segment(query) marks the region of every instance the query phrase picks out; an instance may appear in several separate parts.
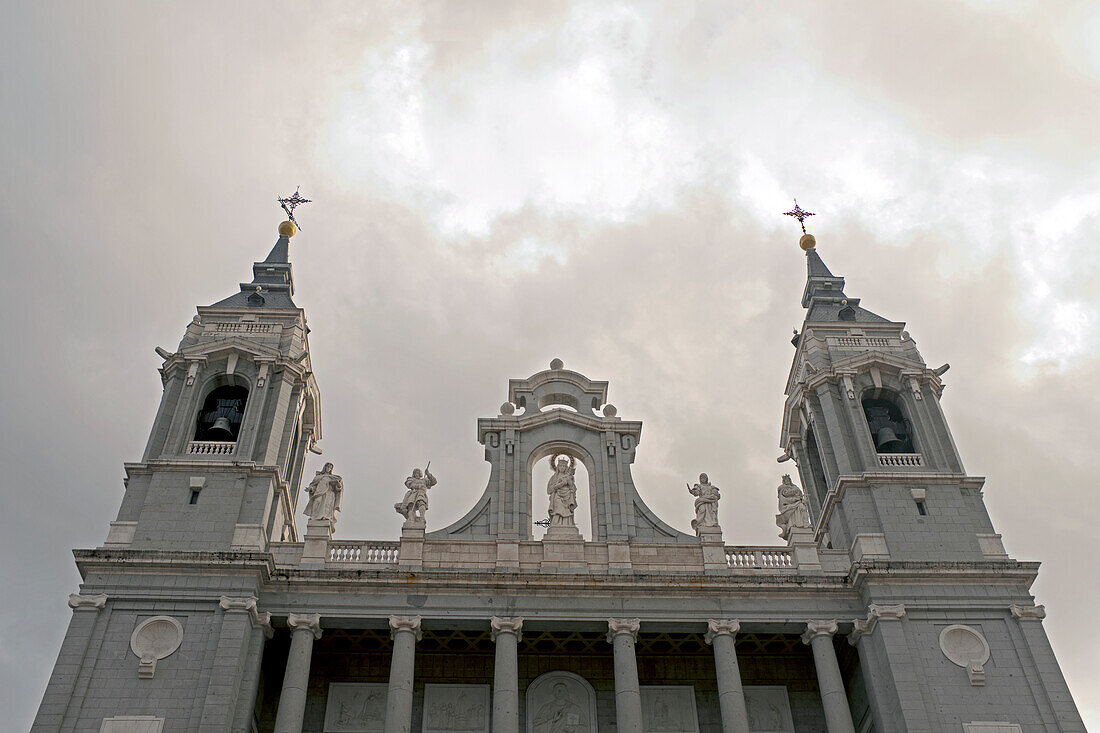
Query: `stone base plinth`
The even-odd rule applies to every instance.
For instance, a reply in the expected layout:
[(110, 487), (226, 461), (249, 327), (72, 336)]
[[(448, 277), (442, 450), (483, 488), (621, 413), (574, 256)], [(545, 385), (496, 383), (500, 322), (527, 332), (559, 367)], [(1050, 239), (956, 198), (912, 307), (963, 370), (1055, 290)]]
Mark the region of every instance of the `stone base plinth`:
[[(588, 571), (588, 566), (585, 556), (585, 543), (576, 527), (565, 527), (555, 528), (551, 527), (543, 539), (543, 559), (540, 564), (541, 569)], [(551, 533), (554, 529), (573, 530), (569, 532), (558, 532), (552, 537)]]
[(724, 549), (724, 541), (721, 528), (717, 526), (707, 526), (696, 529), (702, 549), (704, 572), (708, 574), (722, 574), (730, 572)]
[(791, 528), (788, 533), (788, 546), (792, 551), (792, 563), (800, 572), (815, 573), (822, 572), (818, 547), (814, 539), (814, 530), (807, 528)]
[(312, 519), (308, 520), (300, 566), (306, 568), (323, 568), (328, 558), (328, 544), (332, 537), (334, 525), (331, 520), (321, 520)]
[(413, 519), (406, 521), (402, 528), (399, 549), (398, 564), (402, 569), (417, 570), (423, 567), (423, 554), (425, 531), (425, 521)]

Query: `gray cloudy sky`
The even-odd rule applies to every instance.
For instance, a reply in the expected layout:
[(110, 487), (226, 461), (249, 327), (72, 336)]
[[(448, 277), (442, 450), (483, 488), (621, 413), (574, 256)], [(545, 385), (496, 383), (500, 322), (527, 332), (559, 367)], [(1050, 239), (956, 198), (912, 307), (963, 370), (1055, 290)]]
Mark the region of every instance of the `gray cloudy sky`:
[(510, 378), (529, 376), (555, 357), (592, 378), (607, 379), (621, 417), (645, 421), (634, 477), (645, 498), (666, 520), (686, 530), (691, 508), (682, 483), (704, 469), (724, 491), (722, 517), (729, 544), (779, 544), (773, 520), (781, 405), (805, 272), (795, 223), (779, 215), (796, 195), (811, 210), (822, 257), (871, 311), (906, 322), (929, 364), (952, 363), (942, 401), (970, 474), (988, 476), (985, 500), (1012, 556), (1045, 561), (1035, 592), (1050, 614), (1045, 624), (1086, 721), (1100, 728), (1097, 527), (1100, 521), (1096, 484), (1100, 297), (1100, 4), (1041, 0), (898, 3), (534, 2), (376, 3), (4, 3), (0, 91), (3, 318), (0, 405), (6, 510), (0, 530), (4, 602), (0, 612), (0, 709), (23, 730), (35, 712), (70, 614), (64, 600), (79, 584), (69, 548), (100, 545), (122, 497), (121, 462), (139, 459), (160, 394), (155, 345), (174, 348), (194, 310), (232, 293), (273, 243), (280, 213), (273, 200), (297, 186), (316, 202), (300, 210), (305, 230), (292, 241), (298, 303), (308, 311), (315, 369), (323, 393), (325, 452), (349, 485), (338, 537), (396, 538), (400, 517), (371, 509), (395, 501), (409, 468), (429, 457), (439, 478), (429, 522), (437, 528), (461, 515), (480, 495), (488, 475), (474, 420), (496, 414)]

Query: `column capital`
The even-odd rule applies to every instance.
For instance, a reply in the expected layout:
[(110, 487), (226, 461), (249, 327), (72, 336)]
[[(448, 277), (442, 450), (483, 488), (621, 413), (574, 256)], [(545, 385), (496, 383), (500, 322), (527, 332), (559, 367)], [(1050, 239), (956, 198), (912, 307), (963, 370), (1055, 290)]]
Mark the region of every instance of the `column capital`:
[(708, 619), (708, 629), (703, 638), (707, 644), (713, 644), (714, 638), (720, 635), (729, 635), (735, 637), (740, 628), (740, 624), (738, 620), (726, 620)]
[(314, 639), (318, 639), (322, 636), (322, 631), (320, 627), (320, 614), (302, 614), (288, 613), (287, 618), (288, 625), (293, 630), (304, 629), (312, 632)]
[(831, 637), (837, 633), (838, 629), (838, 622), (835, 620), (812, 620), (807, 622), (806, 630), (801, 637), (803, 643), (810, 644), (811, 640), (819, 636)]
[(401, 631), (408, 631), (414, 633), (417, 641), (422, 639), (421, 616), (406, 617), (396, 616), (389, 616), (389, 624), (391, 631), (391, 638)]
[(861, 637), (872, 634), (880, 619), (893, 620), (899, 620), (906, 616), (906, 607), (902, 604), (891, 605), (879, 604), (870, 604), (868, 608), (868, 615), (866, 619), (857, 619), (853, 621), (853, 630), (848, 637), (849, 644), (856, 645)]
[(99, 611), (104, 608), (108, 597), (106, 594), (86, 595), (78, 594), (74, 593), (69, 595), (68, 604), (74, 611)]
[(607, 640), (611, 644), (615, 637), (622, 634), (629, 634), (636, 643), (637, 637), (640, 627), (640, 618), (624, 619), (608, 618), (608, 629)]
[(517, 642), (522, 640), (522, 632), (523, 618), (517, 617), (509, 618), (505, 618), (493, 616), (490, 620), (491, 632), (492, 639), (495, 643), (499, 634), (504, 633), (510, 633), (516, 636)]
[(1046, 615), (1045, 606), (1041, 605), (1025, 606), (1015, 604), (1011, 604), (1010, 609), (1011, 615), (1018, 620), (1033, 620), (1040, 621), (1044, 619)]

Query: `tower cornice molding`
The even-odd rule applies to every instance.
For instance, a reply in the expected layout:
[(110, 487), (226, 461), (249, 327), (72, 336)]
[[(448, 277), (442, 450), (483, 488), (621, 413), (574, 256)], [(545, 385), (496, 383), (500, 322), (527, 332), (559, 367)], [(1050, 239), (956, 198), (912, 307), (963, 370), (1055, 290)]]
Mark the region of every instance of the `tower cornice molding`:
[(863, 472), (859, 474), (844, 474), (838, 477), (835, 486), (829, 489), (822, 504), (821, 517), (815, 530), (815, 541), (820, 541), (826, 531), (833, 512), (837, 504), (844, 498), (846, 491), (849, 487), (867, 487), (873, 484), (924, 484), (933, 485), (947, 483), (957, 483), (961, 489), (981, 490), (985, 482), (985, 477), (971, 476), (965, 474), (907, 471), (896, 472)]

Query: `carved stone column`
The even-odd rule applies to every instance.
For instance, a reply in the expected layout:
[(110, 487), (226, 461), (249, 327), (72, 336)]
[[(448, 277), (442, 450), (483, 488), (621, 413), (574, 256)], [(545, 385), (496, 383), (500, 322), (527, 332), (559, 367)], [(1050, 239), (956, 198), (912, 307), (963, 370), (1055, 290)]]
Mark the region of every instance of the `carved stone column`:
[(607, 639), (613, 645), (616, 712), (617, 733), (642, 733), (642, 716), (635, 647), (641, 619), (616, 619), (612, 618), (608, 620), (609, 628)]
[(422, 638), (421, 625), (421, 616), (406, 617), (390, 616), (389, 621), (393, 643), (393, 649), (387, 699), (384, 733), (410, 733), (412, 716), (414, 665), (415, 659), (415, 643)]
[(289, 613), (287, 619), (288, 625), (291, 629), (291, 643), (273, 733), (301, 733), (305, 707), (313, 641), (321, 637), (320, 618), (319, 614), (299, 614)]
[(507, 618), (491, 617), (491, 634), (496, 646), (494, 674), (492, 733), (519, 733), (518, 707), (518, 644), (521, 639), (522, 618)]
[(808, 621), (806, 630), (801, 637), (803, 642), (811, 646), (813, 653), (821, 697), (826, 719), (827, 733), (855, 733), (849, 706), (832, 639), (839, 629), (836, 620), (828, 621)]
[(739, 622), (735, 620), (709, 620), (705, 641), (713, 647), (715, 662), (723, 733), (750, 733), (745, 697), (735, 650), (735, 636), (739, 629)]

